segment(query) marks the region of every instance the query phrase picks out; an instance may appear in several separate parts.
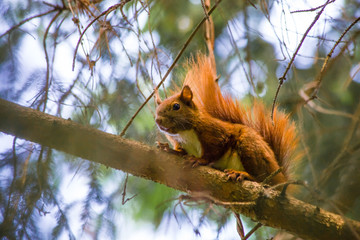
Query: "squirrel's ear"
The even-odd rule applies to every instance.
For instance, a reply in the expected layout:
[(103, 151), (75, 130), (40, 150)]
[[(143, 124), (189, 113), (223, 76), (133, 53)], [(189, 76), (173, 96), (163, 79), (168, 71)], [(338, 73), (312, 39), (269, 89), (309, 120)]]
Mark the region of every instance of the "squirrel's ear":
[(185, 104), (189, 105), (191, 103), (193, 96), (193, 94), (189, 86), (185, 85), (182, 90), (181, 95), (180, 93), (180, 98)]
[(157, 105), (159, 105), (163, 102), (162, 101), (160, 97), (159, 92), (157, 88), (154, 89), (154, 94), (155, 100)]
[(219, 78), (220, 80), (221, 75), (220, 74), (216, 77), (215, 82), (218, 83)]

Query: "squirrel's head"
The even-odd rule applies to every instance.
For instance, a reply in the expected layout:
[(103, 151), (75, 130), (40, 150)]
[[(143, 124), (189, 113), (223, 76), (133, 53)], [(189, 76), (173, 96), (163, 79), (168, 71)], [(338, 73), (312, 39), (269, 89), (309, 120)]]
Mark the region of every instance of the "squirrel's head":
[(193, 129), (193, 122), (196, 117), (198, 111), (193, 101), (193, 93), (189, 86), (185, 85), (180, 93), (174, 95), (166, 99), (160, 103), (158, 98), (158, 106), (156, 110), (156, 123), (160, 130), (169, 134), (176, 134), (181, 131)]

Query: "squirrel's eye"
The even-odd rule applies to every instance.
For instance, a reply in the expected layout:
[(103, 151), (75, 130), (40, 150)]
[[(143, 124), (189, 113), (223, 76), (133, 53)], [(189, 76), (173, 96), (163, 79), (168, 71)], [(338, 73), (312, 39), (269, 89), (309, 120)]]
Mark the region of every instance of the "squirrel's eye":
[(176, 103), (173, 105), (173, 110), (179, 110), (180, 108), (180, 104)]

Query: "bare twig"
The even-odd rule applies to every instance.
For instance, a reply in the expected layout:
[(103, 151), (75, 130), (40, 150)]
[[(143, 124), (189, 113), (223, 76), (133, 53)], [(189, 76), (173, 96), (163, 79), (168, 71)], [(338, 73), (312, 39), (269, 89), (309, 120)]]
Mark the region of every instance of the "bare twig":
[(345, 117), (349, 118), (353, 118), (353, 115), (346, 112), (344, 112), (336, 110), (331, 110), (323, 107), (316, 104), (312, 101), (313, 99), (317, 98), (317, 96), (309, 97), (307, 93), (305, 92), (311, 89), (315, 88), (317, 83), (314, 81), (304, 85), (299, 91), (299, 95), (303, 98), (305, 102), (303, 103), (308, 105), (313, 109), (324, 114), (332, 115), (336, 115)]
[(272, 172), (269, 176), (267, 176), (261, 184), (264, 185), (268, 184), (273, 178), (274, 177), (278, 174), (282, 172), (281, 171), (284, 169), (282, 167), (278, 168), (276, 171)]
[(260, 223), (258, 223), (245, 235), (242, 239), (242, 240), (246, 240), (257, 230), (262, 226), (264, 226)]
[(77, 76), (73, 82), (67, 90), (67, 91), (62, 94), (58, 101), (58, 105), (57, 114), (59, 116), (61, 116), (61, 106), (70, 95), (71, 94), (73, 89), (75, 85), (79, 79), (79, 74), (80, 76), (81, 71), (79, 71)]
[(343, 38), (355, 24), (359, 21), (360, 21), (360, 17), (358, 17), (355, 21), (346, 28), (334, 45), (328, 54), (325, 60), (321, 69), (320, 73), (315, 81), (316, 82), (316, 86), (314, 90), (311, 98), (315, 98), (316, 97), (320, 87), (322, 80), (323, 74), (325, 71), (327, 67), (327, 65), (334, 52), (335, 49), (339, 44), (342, 40)]
[(75, 61), (78, 49), (79, 46), (85, 33), (89, 28), (92, 24), (102, 17), (102, 16), (107, 15), (111, 12), (117, 9), (118, 8), (122, 9), (123, 6), (127, 3), (131, 1), (132, 0), (125, 0), (117, 4), (116, 4), (110, 7), (105, 11), (100, 14), (89, 23), (81, 34), (78, 41), (76, 46), (75, 49), (73, 59), (72, 69), (74, 72), (75, 66)]
[(211, 60), (213, 61), (213, 64), (215, 64), (214, 52), (214, 48), (215, 32), (214, 25), (212, 17), (208, 15), (209, 9), (210, 11), (211, 4), (210, 0), (203, 0), (201, 1), (204, 9), (205, 15), (207, 18), (207, 19), (205, 23), (205, 39), (209, 53), (209, 56), (211, 56)]
[(130, 198), (126, 198), (126, 193), (128, 178), (128, 173), (126, 173), (126, 177), (124, 182), (124, 186), (122, 196), (122, 205), (127, 204), (125, 203), (129, 201), (138, 195), (136, 194), (135, 194), (131, 197)]
[[(49, 88), (51, 83), (50, 82), (50, 64), (49, 59), (46, 42), (48, 35), (50, 29), (52, 25), (59, 16), (61, 13), (61, 11), (60, 11), (52, 18), (47, 28), (46, 29), (43, 40), (43, 46), (45, 55), (46, 63), (46, 79), (44, 88), (45, 96), (44, 96), (42, 101), (43, 103), (43, 112), (45, 112), (47, 103)], [(39, 106), (40, 108), (40, 105)]]
[(299, 121), (298, 128), (298, 130), (300, 139), (301, 147), (302, 145), (301, 149), (303, 150), (304, 158), (304, 160), (306, 156), (307, 162), (307, 164), (310, 169), (314, 185), (315, 188), (319, 187), (318, 186), (318, 174), (316, 170), (315, 169), (314, 163), (311, 153), (310, 155), (310, 150), (309, 146), (306, 142), (305, 137), (304, 122), (304, 118), (303, 111), (301, 110), (296, 112), (298, 112)]
[[(243, 21), (246, 30), (245, 33), (245, 38), (247, 39), (247, 43), (245, 49), (246, 54), (245, 59), (248, 65), (248, 71), (249, 71), (246, 75), (248, 79), (248, 80), (252, 87), (255, 94), (258, 95), (256, 89), (256, 88), (253, 77), (253, 70), (252, 66), (251, 61), (252, 58), (250, 48), (251, 50), (251, 41), (249, 32), (251, 31), (248, 22), (248, 17), (249, 17), (247, 8), (245, 8), (244, 11), (244, 16)], [(264, 1), (259, 1), (262, 2)]]
[[(164, 76), (160, 82), (155, 88), (154, 90), (148, 97), (144, 102), (138, 109), (126, 125), (120, 134), (120, 136), (124, 136), (128, 128), (132, 123), (135, 118), (142, 109), (154, 95), (155, 91), (161, 86), (176, 64), (189, 44), (195, 35), (202, 25), (207, 19), (206, 16), (205, 16), (196, 27), (190, 35), (186, 42), (184, 44), (182, 48), (179, 52), (177, 56), (175, 58), (173, 62)], [(217, 7), (221, 0), (218, 0), (211, 9), (208, 13), (208, 15), (212, 15), (211, 14)]]
[(53, 192), (50, 187), (49, 192), (50, 192), (50, 196), (58, 209), (59, 212), (62, 218), (64, 218), (65, 227), (68, 232), (69, 238), (72, 239), (76, 239), (73, 233), (72, 232), (71, 227), (69, 225), (69, 220), (68, 220), (66, 215), (64, 211), (63, 211), (61, 206), (60, 205), (60, 204), (56, 198), (55, 194)]
[[(176, 206), (180, 205), (181, 208), (184, 214), (190, 223), (193, 226), (195, 233), (199, 234), (198, 233), (198, 228), (195, 228), (182, 205), (183, 202), (185, 204), (183, 205), (191, 206), (189, 203), (193, 202), (197, 204), (197, 205), (207, 203), (211, 204), (214, 203), (220, 205), (227, 206), (231, 208), (231, 206), (247, 206), (245, 207), (253, 206), (254, 202), (223, 202), (216, 199), (204, 193), (195, 193), (191, 195), (181, 195), (175, 199), (172, 200), (177, 200), (179, 201), (175, 204), (174, 209), (175, 211)], [(241, 239), (244, 240), (248, 239), (256, 230), (262, 226), (262, 225), (263, 224), (259, 223), (245, 235), (244, 232), (244, 228), (240, 217), (240, 213), (234, 212), (234, 214), (236, 221), (236, 225), (237, 231)], [(176, 221), (177, 219), (176, 215), (174, 210), (174, 214)]]
[[(238, 57), (241, 67), (250, 86), (251, 84), (252, 88), (253, 86), (254, 92), (256, 92), (256, 88), (252, 78), (251, 73), (249, 74), (245, 67), (244, 61), (238, 48), (233, 34), (229, 23), (227, 23), (226, 27), (227, 27), (230, 37), (230, 42), (233, 46), (233, 48), (237, 57)], [(235, 20), (230, 20), (231, 24), (235, 26)], [(234, 70), (236, 69), (235, 67)]]
[(203, 192), (194, 192), (190, 195), (181, 195), (183, 199), (186, 199), (187, 201), (186, 203), (193, 201), (199, 203), (208, 203), (210, 202), (215, 204), (224, 206), (229, 207), (235, 206), (242, 207), (251, 207), (255, 206), (256, 203), (254, 201), (232, 202), (221, 201)]
[(191, 196), (187, 195), (181, 195), (177, 198), (178, 202), (174, 205), (173, 212), (173, 214), (178, 224), (179, 224), (175, 211), (176, 207), (179, 205), (184, 215), (190, 224), (191, 224), (196, 235), (200, 235), (199, 229), (195, 227), (195, 226), (188, 215), (182, 203), (184, 202), (184, 205), (189, 205), (187, 204), (191, 201), (193, 201), (197, 202)]
[(245, 234), (244, 233), (244, 229), (240, 216), (240, 214), (234, 212), (234, 214), (236, 221), (236, 225), (237, 231), (241, 239), (244, 239)]
[(289, 13), (298, 13), (311, 12), (315, 11), (323, 7), (327, 4), (330, 3), (335, 2), (335, 0), (331, 0), (330, 2), (324, 4), (317, 7), (312, 8), (303, 10), (298, 10), (292, 11)]
[[(154, 57), (156, 61), (157, 66), (159, 75), (161, 79), (163, 78), (162, 76), (161, 69), (161, 65), (158, 56), (158, 51), (156, 46), (154, 40), (152, 32), (151, 24), (149, 20), (148, 23), (148, 31), (150, 35), (152, 46), (153, 44)], [(151, 12), (150, 6), (148, 3), (147, 6), (149, 8), (148, 13), (150, 16), (150, 10)], [(167, 97), (167, 96), (166, 92), (164, 91), (165, 95), (166, 99)], [(163, 84), (163, 87), (164, 89), (165, 90), (165, 86)], [(144, 6), (144, 8), (146, 12), (146, 8)], [(152, 74), (151, 75), (152, 77)], [(155, 87), (155, 84), (154, 85)]]
[(352, 140), (360, 121), (360, 103), (359, 103), (353, 115), (352, 121), (349, 127), (349, 129), (348, 133), (345, 138), (343, 145), (341, 148), (342, 149), (341, 151), (336, 157), (322, 173), (320, 179), (320, 186), (324, 186), (325, 184), (337, 169), (340, 167), (344, 160), (344, 158), (348, 153), (349, 149), (349, 145), (351, 141)]
[(13, 167), (13, 178), (11, 182), (9, 194), (8, 192), (8, 200), (3, 215), (3, 222), (7, 221), (9, 222), (13, 222), (14, 214), (14, 209), (18, 209), (11, 206), (14, 204), (14, 201), (12, 200), (16, 183), (17, 179), (17, 172), (18, 158), (16, 152), (16, 142), (18, 138), (16, 137), (14, 137), (12, 145), (12, 149)]
[(349, 88), (348, 87), (353, 80), (354, 80), (356, 76), (360, 71), (360, 63), (359, 63), (352, 69), (356, 69), (354, 73), (353, 71), (352, 75), (349, 75), (349, 76), (345, 82), (343, 86), (343, 89)]
[(136, 86), (141, 96), (145, 99), (146, 99), (146, 97), (142, 91), (139, 84), (138, 77), (140, 65), (141, 57), (140, 51), (139, 49), (138, 58), (138, 59), (136, 63), (135, 76), (135, 78)]
[(201, 4), (203, 8), (204, 12), (205, 15), (208, 21), (209, 21), (209, 17), (210, 17), (208, 14), (209, 9), (210, 5), (210, 1), (208, 0), (201, 0)]
[(20, 22), (12, 27), (4, 33), (0, 35), (0, 38), (8, 34), (14, 30), (27, 22), (31, 21), (33, 19), (37, 18), (42, 17), (49, 14), (53, 12), (65, 10), (63, 9), (66, 9), (59, 6), (57, 6), (57, 7), (48, 11), (44, 13), (39, 14), (25, 19)]
[(332, 0), (327, 0), (327, 1), (321, 9), (317, 14), (312, 22), (305, 32), (299, 44), (286, 68), (283, 74), (279, 79), (279, 84), (277, 89), (275, 95), (273, 102), (271, 114), (271, 119), (273, 119), (274, 110), (276, 105), (276, 101), (281, 87), (286, 79), (286, 76), (296, 57), (300, 49), (308, 34), (312, 28), (318, 20), (323, 12), (325, 8)]

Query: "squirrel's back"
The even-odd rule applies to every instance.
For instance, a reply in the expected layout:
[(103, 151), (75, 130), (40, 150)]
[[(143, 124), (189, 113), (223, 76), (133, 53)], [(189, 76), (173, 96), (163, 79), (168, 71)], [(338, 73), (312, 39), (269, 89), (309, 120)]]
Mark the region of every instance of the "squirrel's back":
[(289, 176), (289, 163), (291, 159), (296, 158), (295, 154), (298, 143), (295, 124), (289, 120), (289, 116), (275, 108), (272, 122), (271, 117), (271, 111), (265, 108), (262, 102), (255, 101), (250, 109), (241, 105), (239, 101), (235, 101), (228, 95), (223, 96), (217, 83), (217, 79), (215, 63), (209, 57), (199, 54), (195, 60), (191, 59), (188, 64), (188, 71), (183, 85), (188, 85), (194, 93), (193, 100), (200, 111), (207, 112), (212, 116), (227, 122), (243, 124), (253, 129), (259, 133), (269, 145), (273, 151), (280, 166), (283, 166), (285, 174)]

